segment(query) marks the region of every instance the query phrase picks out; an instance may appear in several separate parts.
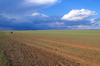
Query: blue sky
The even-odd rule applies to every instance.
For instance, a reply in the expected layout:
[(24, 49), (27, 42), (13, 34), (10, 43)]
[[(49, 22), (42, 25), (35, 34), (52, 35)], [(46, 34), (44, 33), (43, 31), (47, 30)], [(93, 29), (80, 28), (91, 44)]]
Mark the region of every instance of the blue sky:
[(100, 1), (98, 0), (0, 0), (0, 30), (56, 30), (63, 29), (61, 30), (74, 29), (100, 29), (100, 11), (99, 7), (100, 5)]

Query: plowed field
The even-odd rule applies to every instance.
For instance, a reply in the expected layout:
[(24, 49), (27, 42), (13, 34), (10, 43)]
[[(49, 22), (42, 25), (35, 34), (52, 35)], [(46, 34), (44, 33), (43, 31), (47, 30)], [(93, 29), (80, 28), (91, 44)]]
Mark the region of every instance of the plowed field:
[[(97, 45), (88, 44), (91, 42), (87, 42), (87, 45), (85, 40), (82, 40), (85, 42), (81, 43), (77, 41), (76, 39), (77, 43), (69, 42), (64, 41), (66, 37), (66, 41), (69, 36), (67, 37), (62, 35), (63, 37), (63, 38), (61, 37), (59, 41), (57, 40), (58, 38), (54, 36), (58, 36), (55, 34), (49, 34), (45, 33), (43, 34), (43, 31), (41, 35), (41, 33), (33, 33), (15, 32), (12, 34), (11, 34), (8, 32), (3, 33), (1, 32), (2, 34), (0, 38), (0, 43), (5, 51), (5, 55), (7, 56), (7, 60), (9, 64), (10, 62), (10, 66), (99, 66), (100, 60), (100, 54), (99, 43), (97, 43), (93, 42)], [(92, 37), (88, 35), (86, 37), (82, 36), (80, 37), (83, 39), (87, 37), (88, 38)], [(100, 39), (98, 34), (98, 37), (97, 38), (95, 37), (97, 40), (97, 42), (99, 42), (98, 40)], [(93, 40), (94, 34), (93, 37), (90, 39)], [(62, 34), (57, 35), (59, 36)], [(76, 37), (74, 36), (73, 36), (74, 38)], [(78, 36), (77, 36), (77, 37), (81, 38)], [(46, 35), (45, 37), (44, 34)], [(82, 39), (79, 39), (79, 41), (80, 40)], [(71, 36), (70, 38), (72, 38)]]

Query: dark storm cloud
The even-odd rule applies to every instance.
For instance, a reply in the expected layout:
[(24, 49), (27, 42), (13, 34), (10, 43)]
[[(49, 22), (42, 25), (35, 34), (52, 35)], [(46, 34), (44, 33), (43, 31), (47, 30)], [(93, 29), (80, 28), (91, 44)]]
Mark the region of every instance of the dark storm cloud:
[[(55, 15), (48, 17), (40, 17), (42, 16), (38, 17), (40, 16), (35, 17), (31, 16), (27, 16), (25, 19), (27, 18), (27, 21), (21, 22), (16, 22), (16, 19), (14, 18), (9, 19), (1, 15), (0, 16), (0, 27), (12, 28), (14, 30), (35, 30), (50, 29), (67, 29), (69, 28), (65, 26), (69, 26), (80, 25), (82, 24), (83, 25), (91, 25), (90, 21), (85, 20), (83, 21), (67, 21), (61, 20), (61, 16), (57, 16)], [(53, 24), (53, 28), (52, 26)]]

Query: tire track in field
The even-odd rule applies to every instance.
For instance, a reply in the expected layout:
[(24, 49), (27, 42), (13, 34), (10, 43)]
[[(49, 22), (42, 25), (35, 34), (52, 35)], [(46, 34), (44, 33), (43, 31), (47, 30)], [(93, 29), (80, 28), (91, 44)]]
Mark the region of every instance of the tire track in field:
[(86, 46), (78, 45), (71, 44), (60, 42), (50, 40), (38, 38), (25, 35), (19, 34), (14, 34), (12, 35), (21, 36), (22, 37), (31, 39), (36, 40), (47, 42), (56, 44), (60, 45), (64, 45), (77, 48), (86, 49), (91, 50), (100, 51), (100, 49), (98, 48)]

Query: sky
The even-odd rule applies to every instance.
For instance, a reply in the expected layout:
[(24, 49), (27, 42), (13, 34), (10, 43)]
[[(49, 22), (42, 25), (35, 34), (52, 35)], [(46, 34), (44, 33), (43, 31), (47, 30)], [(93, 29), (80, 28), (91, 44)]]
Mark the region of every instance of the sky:
[(81, 30), (82, 29), (100, 29), (100, 0), (0, 0), (0, 30), (62, 30), (77, 29)]

